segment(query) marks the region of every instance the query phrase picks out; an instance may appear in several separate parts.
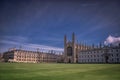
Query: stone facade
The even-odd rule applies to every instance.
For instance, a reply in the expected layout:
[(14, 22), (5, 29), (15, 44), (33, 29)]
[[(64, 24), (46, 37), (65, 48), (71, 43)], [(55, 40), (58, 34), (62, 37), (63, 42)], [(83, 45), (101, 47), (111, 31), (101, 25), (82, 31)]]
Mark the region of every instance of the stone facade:
[(120, 63), (120, 46), (115, 46), (117, 47), (111, 46), (103, 46), (105, 47), (98, 48), (94, 48), (86, 50), (83, 50), (79, 52), (78, 58), (78, 62), (81, 63)]
[(90, 46), (91, 45), (88, 45), (81, 43), (76, 42), (75, 38), (75, 34), (73, 32), (72, 37), (72, 41), (67, 41), (67, 38), (65, 34), (64, 39), (64, 56), (63, 54), (64, 58), (64, 62), (67, 63), (120, 63), (120, 45), (116, 46), (106, 46), (101, 44), (101, 42), (98, 46), (94, 46), (94, 44)]
[(88, 46), (81, 44), (76, 43), (75, 36), (74, 32), (72, 35), (72, 41), (67, 41), (67, 38), (65, 34), (64, 39), (64, 62), (67, 63), (77, 63), (78, 61), (78, 55), (79, 51), (84, 50), (85, 50), (90, 46)]
[(0, 60), (2, 57), (2, 53), (0, 53)]
[(0, 62), (4, 61), (3, 60), (3, 55), (4, 54), (0, 53)]
[(54, 63), (55, 61), (55, 63), (60, 60), (62, 55), (61, 55), (50, 53), (39, 52), (35, 51), (37, 52), (33, 51), (19, 50), (13, 50), (11, 51), (5, 52), (3, 56), (4, 60), (6, 61), (4, 62), (17, 62), (32, 63), (45, 63), (43, 62), (48, 63)]
[(69, 41), (68, 42), (66, 34), (64, 37), (64, 53), (60, 55), (51, 53), (40, 52), (36, 51), (17, 50), (14, 49), (6, 52), (3, 55), (4, 61), (7, 62), (17, 62), (34, 63), (44, 63), (42, 62), (49, 63), (63, 62), (66, 63), (120, 63), (120, 44), (116, 46), (111, 46), (113, 45), (107, 46), (101, 44), (101, 42), (98, 46), (94, 46), (94, 44), (90, 46), (91, 45), (88, 45), (81, 43), (76, 42), (75, 38), (75, 34), (73, 32), (72, 37), (72, 41)]

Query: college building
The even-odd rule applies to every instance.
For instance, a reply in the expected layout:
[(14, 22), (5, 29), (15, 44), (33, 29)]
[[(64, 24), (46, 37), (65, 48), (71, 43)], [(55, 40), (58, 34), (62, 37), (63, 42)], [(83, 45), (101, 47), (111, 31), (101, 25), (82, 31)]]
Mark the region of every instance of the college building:
[(7, 62), (16, 62), (31, 63), (54, 63), (62, 61), (61, 60), (62, 55), (53, 53), (49, 53), (34, 51), (30, 51), (17, 49), (13, 49), (13, 50), (8, 51), (3, 54), (4, 61)]
[(72, 41), (68, 41), (66, 35), (64, 37), (64, 54), (62, 55), (64, 55), (63, 59), (64, 57), (64, 62), (67, 63), (120, 63), (120, 42), (119, 44), (115, 46), (116, 45), (107, 45), (107, 46), (100, 43), (99, 45), (95, 46), (94, 45), (94, 44), (90, 46), (86, 44), (76, 42), (75, 38), (75, 34), (73, 32), (72, 37)]
[(48, 52), (31, 51), (30, 51), (18, 49), (9, 50), (9, 51), (3, 53), (3, 58), (5, 62), (17, 62), (34, 63), (55, 63), (59, 62), (68, 63), (120, 63), (120, 42), (119, 44), (115, 46), (116, 45), (105, 45), (100, 43), (99, 45), (95, 46), (94, 44), (90, 46), (90, 45), (85, 44), (76, 42), (75, 34), (73, 32), (72, 36), (72, 40), (71, 41), (67, 40), (67, 36), (65, 34), (64, 39), (64, 52), (61, 54), (52, 53)]
[(120, 46), (112, 47), (114, 46), (104, 46), (105, 47), (90, 48), (92, 49), (83, 50), (78, 53), (78, 62), (81, 63), (120, 63)]

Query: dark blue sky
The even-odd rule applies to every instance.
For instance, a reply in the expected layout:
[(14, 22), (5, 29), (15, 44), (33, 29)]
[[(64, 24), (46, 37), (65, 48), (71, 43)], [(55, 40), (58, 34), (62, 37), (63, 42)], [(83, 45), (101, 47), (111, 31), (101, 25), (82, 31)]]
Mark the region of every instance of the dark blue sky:
[(119, 0), (102, 0), (104, 1), (98, 0), (100, 1), (94, 0), (79, 0), (81, 1), (76, 0), (64, 1), (65, 0), (60, 1), (54, 0), (50, 1), (30, 0), (4, 0), (0, 1), (0, 45), (1, 50), (4, 48), (9, 48), (14, 46), (17, 47), (20, 45), (27, 44), (43, 45), (47, 46), (58, 47), (63, 48), (63, 39), (65, 33), (70, 41), (72, 32), (75, 32), (77, 40), (80, 42), (85, 42), (89, 44), (93, 43), (97, 44), (100, 42), (104, 42), (106, 38), (110, 35), (116, 36), (120, 36), (120, 4)]

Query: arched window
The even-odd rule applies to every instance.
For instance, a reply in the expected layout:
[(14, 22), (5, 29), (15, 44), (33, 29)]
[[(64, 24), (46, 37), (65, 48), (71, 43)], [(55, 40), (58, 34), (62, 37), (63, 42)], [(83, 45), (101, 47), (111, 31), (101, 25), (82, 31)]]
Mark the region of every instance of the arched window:
[(72, 47), (67, 47), (67, 56), (72, 56)]

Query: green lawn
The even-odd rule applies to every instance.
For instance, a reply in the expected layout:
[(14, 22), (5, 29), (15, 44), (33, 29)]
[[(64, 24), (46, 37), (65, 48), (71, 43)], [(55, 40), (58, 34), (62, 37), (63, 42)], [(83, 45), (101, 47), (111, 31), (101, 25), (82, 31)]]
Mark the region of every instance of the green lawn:
[(49, 64), (45, 63), (47, 64), (42, 63), (42, 64), (19, 63), (0, 63), (0, 80), (120, 80), (120, 64)]

